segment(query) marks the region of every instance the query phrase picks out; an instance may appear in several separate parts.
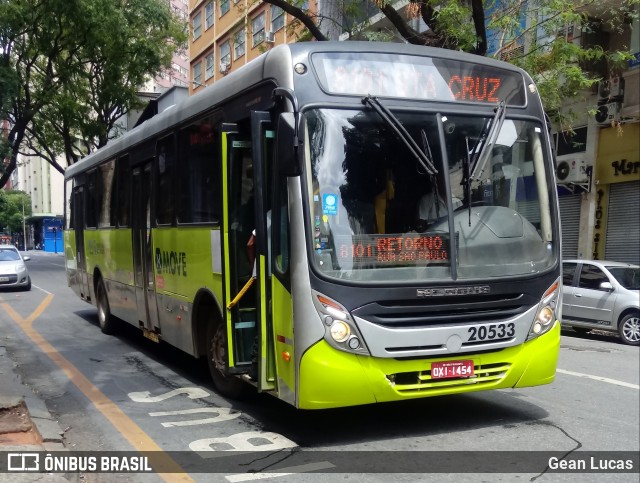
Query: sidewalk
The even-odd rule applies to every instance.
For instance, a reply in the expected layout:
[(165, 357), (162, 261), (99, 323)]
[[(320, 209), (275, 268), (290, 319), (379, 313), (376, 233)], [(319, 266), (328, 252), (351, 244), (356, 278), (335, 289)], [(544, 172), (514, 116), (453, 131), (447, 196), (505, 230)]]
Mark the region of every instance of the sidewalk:
[[(64, 432), (48, 410), (44, 401), (35, 394), (28, 385), (23, 384), (19, 376), (14, 370), (15, 366), (5, 347), (0, 345), (0, 454), (6, 452), (27, 452), (42, 451), (49, 452), (66, 451), (63, 441)], [(0, 476), (3, 482), (49, 482), (54, 483), (63, 482), (68, 483), (67, 479), (60, 475), (48, 474), (5, 474)]]

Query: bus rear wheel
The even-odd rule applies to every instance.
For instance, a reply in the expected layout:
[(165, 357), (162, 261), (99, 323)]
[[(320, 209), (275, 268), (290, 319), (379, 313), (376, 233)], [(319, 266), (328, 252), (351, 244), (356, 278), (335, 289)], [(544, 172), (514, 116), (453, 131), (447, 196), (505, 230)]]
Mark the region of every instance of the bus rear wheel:
[(241, 380), (226, 374), (227, 364), (227, 347), (228, 347), (226, 330), (222, 323), (208, 324), (207, 335), (207, 360), (209, 369), (214, 385), (220, 394), (224, 396), (236, 399), (240, 398), (246, 395), (248, 391), (248, 385)]
[(114, 333), (115, 329), (115, 323), (111, 314), (106, 289), (102, 277), (98, 281), (96, 289), (96, 298), (98, 313), (98, 320), (102, 332), (109, 335)]

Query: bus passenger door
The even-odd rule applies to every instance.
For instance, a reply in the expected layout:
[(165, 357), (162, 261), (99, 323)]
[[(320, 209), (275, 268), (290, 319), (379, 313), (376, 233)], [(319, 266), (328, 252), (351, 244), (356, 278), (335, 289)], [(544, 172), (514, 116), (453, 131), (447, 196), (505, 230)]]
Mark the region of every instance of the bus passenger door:
[(147, 161), (142, 164), (132, 168), (132, 232), (134, 277), (138, 318), (139, 324), (145, 336), (157, 342), (157, 335), (153, 334), (154, 330), (154, 318), (149, 315), (158, 313), (155, 302), (155, 280), (153, 275), (151, 229), (150, 197), (151, 175), (151, 162)]
[(257, 377), (259, 390), (272, 390), (277, 388), (274, 348), (273, 305), (271, 278), (271, 260), (272, 214), (272, 185), (271, 181), (274, 133), (272, 126), (270, 113), (253, 111), (251, 118), (251, 131), (253, 162), (253, 171), (255, 199), (256, 225), (255, 250), (256, 280), (259, 289), (256, 295), (257, 326)]
[(82, 185), (73, 189), (73, 204), (72, 208), (74, 212), (73, 216), (76, 248), (76, 275), (75, 282), (82, 298), (86, 298), (90, 296), (89, 287), (89, 277), (86, 271), (86, 265), (84, 239), (84, 191)]
[(250, 137), (242, 137), (238, 131), (239, 127), (235, 124), (223, 124), (221, 130), (223, 213), (223, 246), (224, 300), (227, 337), (227, 367), (230, 374), (253, 374), (253, 353), (256, 334), (255, 279), (253, 273), (253, 232), (255, 228), (254, 190), (252, 173), (253, 169)]

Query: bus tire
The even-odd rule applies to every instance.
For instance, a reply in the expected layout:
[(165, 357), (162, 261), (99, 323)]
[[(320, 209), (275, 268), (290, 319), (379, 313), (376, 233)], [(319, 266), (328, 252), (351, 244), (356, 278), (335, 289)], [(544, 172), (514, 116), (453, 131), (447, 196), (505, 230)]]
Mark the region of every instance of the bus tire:
[(221, 395), (235, 399), (239, 399), (247, 395), (249, 386), (238, 378), (226, 374), (227, 360), (227, 336), (224, 324), (220, 323), (209, 323), (207, 329), (207, 360), (209, 371), (215, 387)]
[(109, 335), (114, 333), (115, 329), (115, 323), (111, 314), (107, 293), (102, 278), (99, 277), (96, 288), (96, 298), (98, 314), (98, 319), (101, 330), (103, 333)]

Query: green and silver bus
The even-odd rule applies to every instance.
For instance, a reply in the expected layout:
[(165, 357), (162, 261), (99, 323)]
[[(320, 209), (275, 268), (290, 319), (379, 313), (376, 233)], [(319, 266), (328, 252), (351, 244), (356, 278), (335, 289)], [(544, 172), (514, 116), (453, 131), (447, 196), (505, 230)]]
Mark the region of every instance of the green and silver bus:
[(560, 228), (549, 126), (535, 84), (526, 73), (506, 63), (453, 51), (392, 43), (312, 42), (276, 46), (242, 68), (152, 118), (66, 170), (65, 254), (69, 286), (83, 299), (97, 306), (101, 330), (108, 334), (122, 321), (139, 328), (147, 338), (167, 343), (208, 362), (214, 385), (223, 396), (236, 397), (253, 387), (303, 409), (318, 409), (551, 383), (555, 376), (560, 336)]

